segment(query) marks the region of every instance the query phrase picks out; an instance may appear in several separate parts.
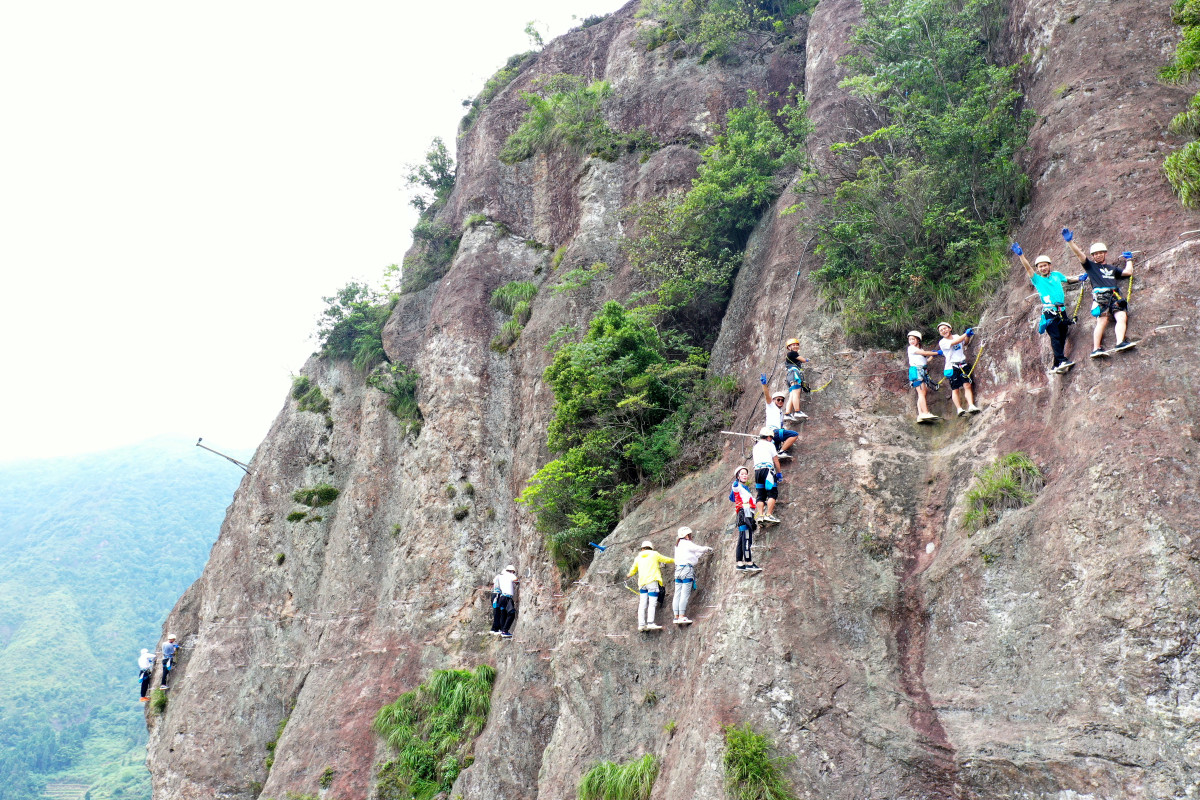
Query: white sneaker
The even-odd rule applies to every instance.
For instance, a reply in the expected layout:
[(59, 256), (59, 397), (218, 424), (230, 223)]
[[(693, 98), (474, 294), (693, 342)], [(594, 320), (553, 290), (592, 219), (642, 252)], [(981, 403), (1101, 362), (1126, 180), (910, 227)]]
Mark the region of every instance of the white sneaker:
[(808, 415), (801, 411), (798, 411), (793, 414), (793, 418), (801, 420), (807, 419)]
[(961, 417), (964, 416), (968, 413), (967, 409), (960, 408), (958, 409), (957, 410), (957, 416)]
[(660, 626), (654, 623), (651, 623), (646, 626), (645, 631), (653, 631), (662, 630), (662, 626)]
[(980, 413), (981, 409), (976, 405), (972, 403), (967, 409), (968, 413)]
[(680, 618), (677, 622), (677, 624), (684, 625), (690, 625), (693, 621), (685, 616)]
[(648, 628), (647, 627), (643, 625), (638, 627), (638, 632), (644, 632), (648, 630)]
[(793, 456), (789, 453), (785, 451), (777, 451), (777, 457), (781, 460), (792, 460)]

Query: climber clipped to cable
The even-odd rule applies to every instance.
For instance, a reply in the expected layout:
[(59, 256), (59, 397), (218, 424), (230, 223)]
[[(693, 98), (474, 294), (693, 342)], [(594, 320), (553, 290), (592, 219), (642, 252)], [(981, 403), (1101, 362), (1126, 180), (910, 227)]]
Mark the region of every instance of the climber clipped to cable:
[(1010, 247), (1013, 253), (1019, 260), (1042, 302), (1042, 311), (1038, 327), (1039, 332), (1049, 336), (1053, 353), (1053, 365), (1048, 371), (1052, 374), (1064, 374), (1075, 364), (1064, 354), (1069, 332), (1069, 326), (1075, 322), (1066, 311), (1066, 300), (1062, 285), (1079, 283), (1078, 279), (1052, 270), (1052, 261), (1049, 255), (1037, 255), (1032, 268), (1019, 243), (1014, 242)]
[(493, 621), (491, 633), (505, 639), (512, 639), (511, 628), (517, 616), (517, 593), (519, 581), (515, 566), (510, 564), (505, 567), (503, 571), (496, 575), (493, 582)]
[[(945, 357), (943, 376), (950, 381), (952, 399), (959, 417), (980, 412), (980, 408), (975, 404), (971, 372), (966, 369), (966, 358), (964, 347), (974, 335), (974, 328), (967, 328), (963, 334), (955, 335), (950, 322), (938, 322), (937, 330), (940, 336), (939, 349)], [(964, 394), (968, 405), (964, 407), (961, 400)]]
[[(1135, 347), (1137, 342), (1127, 339), (1128, 295), (1132, 287), (1133, 264), (1131, 251), (1121, 253), (1126, 262), (1124, 268), (1106, 263), (1108, 248), (1103, 242), (1092, 243), (1087, 256), (1074, 241), (1074, 234), (1070, 229), (1064, 227), (1061, 232), (1064, 240), (1083, 266), (1084, 272), (1077, 277), (1079, 281), (1089, 280), (1092, 284), (1093, 302), (1091, 313), (1096, 320), (1093, 336), (1093, 350), (1089, 356), (1094, 359)], [(1110, 317), (1115, 321), (1116, 344), (1109, 350), (1103, 349), (1103, 337)], [(1120, 291), (1119, 278), (1129, 278), (1125, 295)]]
[(690, 527), (684, 526), (678, 529), (674, 558), (675, 565), (673, 607), (674, 625), (690, 625), (693, 621), (686, 616), (686, 609), (691, 593), (696, 589), (695, 570), (700, 559), (713, 551), (712, 547), (695, 544), (692, 540), (693, 531)]
[(643, 541), (638, 554), (626, 577), (637, 575), (639, 589), (638, 632), (658, 631), (663, 628), (655, 623), (655, 615), (659, 597), (663, 594), (663, 580), (659, 564), (675, 563), (673, 559), (658, 553), (651, 542)]

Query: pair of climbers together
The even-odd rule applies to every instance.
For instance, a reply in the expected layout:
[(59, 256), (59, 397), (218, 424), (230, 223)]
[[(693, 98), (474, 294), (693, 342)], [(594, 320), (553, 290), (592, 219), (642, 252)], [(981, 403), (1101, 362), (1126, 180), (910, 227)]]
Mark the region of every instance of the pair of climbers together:
[[(149, 701), (149, 692), (155, 670), (157, 654), (143, 647), (138, 659), (140, 694), (140, 702), (145, 703)], [(160, 688), (165, 691), (170, 690), (169, 677), (174, 665), (175, 656), (179, 647), (175, 633), (169, 633), (161, 648), (163, 658)]]

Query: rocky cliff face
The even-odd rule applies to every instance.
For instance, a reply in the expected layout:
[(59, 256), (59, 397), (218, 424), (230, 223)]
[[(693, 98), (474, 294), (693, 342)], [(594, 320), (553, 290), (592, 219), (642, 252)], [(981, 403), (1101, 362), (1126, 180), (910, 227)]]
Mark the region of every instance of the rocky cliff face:
[[(982, 319), (978, 418), (917, 429), (898, 353), (847, 350), (804, 276), (817, 258), (796, 233), (796, 219), (768, 213), (753, 238), (714, 350), (714, 368), (751, 386), (738, 408), (739, 429), (753, 429), (762, 414), (754, 376), (775, 366), (784, 332), (799, 331), (803, 350), (833, 383), (810, 398), (798, 463), (788, 471), (781, 525), (760, 538), (764, 573), (753, 579), (734, 572), (727, 477), (746, 454), (734, 440), (717, 462), (633, 506), (579, 582), (561, 584), (528, 515), (511, 501), (547, 457), (545, 431), (554, 398), (541, 379), (549, 337), (563, 324), (583, 326), (603, 300), (624, 297), (632, 282), (624, 272), (575, 294), (547, 290), (561, 276), (526, 239), (567, 249), (564, 264), (617, 263), (622, 206), (688, 183), (699, 159), (686, 142), (705, 140), (746, 91), (806, 86), (821, 147), (857, 112), (837, 85), (847, 32), (860, 11), (855, 0), (821, 0), (807, 26), (806, 42), (727, 69), (634, 46), (633, 7), (550, 44), (532, 67), (490, 105), (459, 144), (459, 180), (441, 219), (454, 226), (479, 211), (512, 230), (502, 236), (491, 223), (467, 231), (447, 277), (400, 302), (384, 333), (388, 356), (419, 369), (423, 432), (406, 440), (380, 394), (346, 365), (313, 359), (304, 368), (332, 401), (331, 422), (288, 403), (254, 459), (202, 577), (181, 599), (168, 623), (186, 647), (166, 714), (151, 718), (150, 764), (157, 799), (283, 797), (290, 793), (365, 799), (383, 752), (369, 725), (376, 711), (436, 668), (491, 663), (499, 669), (491, 718), (453, 792), (465, 798), (572, 798), (581, 773), (596, 761), (654, 753), (664, 759), (654, 799), (723, 798), (721, 724), (750, 720), (796, 759), (788, 770), (800, 796), (830, 798), (1189, 798), (1200, 792), (1200, 468), (1200, 409), (1195, 382), (1200, 285), (1197, 249), (1177, 237), (1200, 222), (1175, 202), (1157, 168), (1171, 141), (1161, 133), (1188, 95), (1153, 80), (1176, 38), (1165, 3), (1013, 3), (1008, 31), (1012, 52), (1030, 54), (1026, 94), (1038, 117), (1026, 163), (1037, 184), (1016, 236), (1059, 257), (1058, 227), (1151, 255), (1133, 281), (1133, 352), (1049, 380), (1027, 279), (1015, 270)], [(614, 124), (625, 130), (644, 124), (670, 147), (610, 163), (555, 153), (506, 168), (495, 156), (523, 112), (516, 93), (538, 75), (562, 72), (609, 79), (615, 89)], [(720, 555), (700, 568), (693, 627), (646, 638), (633, 632), (635, 601), (620, 584), (638, 542), (648, 537), (667, 550), (670, 530), (687, 523)], [(960, 524), (972, 472), (1017, 448), (1031, 454), (1047, 475), (1037, 501), (970, 537)], [(487, 346), (504, 320), (486, 303), (493, 289), (516, 278), (543, 286), (521, 339), (503, 356)], [(488, 638), (490, 577), (510, 560), (520, 566), (523, 602), (514, 641)], [(292, 490), (325, 481), (342, 491), (318, 522), (286, 522)], [(1090, 322), (1071, 334), (1077, 361), (1089, 350)], [(269, 774), (262, 760), (284, 717)]]

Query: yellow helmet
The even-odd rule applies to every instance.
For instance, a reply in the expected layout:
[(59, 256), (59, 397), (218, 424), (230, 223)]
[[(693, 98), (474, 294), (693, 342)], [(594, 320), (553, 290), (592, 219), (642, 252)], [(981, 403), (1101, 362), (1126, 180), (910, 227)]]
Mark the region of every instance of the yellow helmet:
[(791, 338), (786, 342), (785, 346), (797, 345), (798, 346), (801, 342), (796, 338)]

